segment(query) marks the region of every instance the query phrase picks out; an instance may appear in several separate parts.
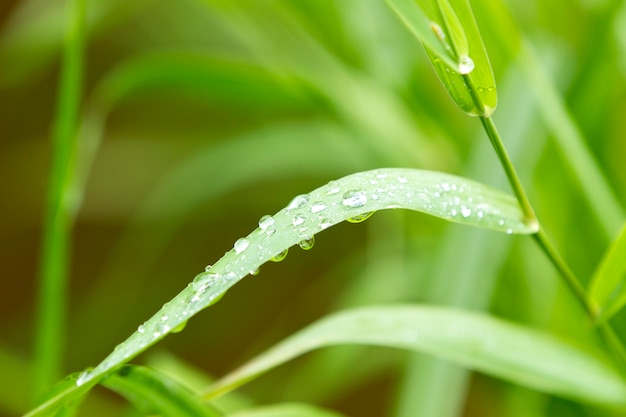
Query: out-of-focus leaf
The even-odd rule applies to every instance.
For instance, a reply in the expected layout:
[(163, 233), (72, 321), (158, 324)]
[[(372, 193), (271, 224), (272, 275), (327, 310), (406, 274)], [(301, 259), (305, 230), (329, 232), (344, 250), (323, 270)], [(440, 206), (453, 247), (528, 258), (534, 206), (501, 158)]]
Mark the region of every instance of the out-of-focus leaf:
[(309, 326), (245, 364), (210, 387), (204, 395), (208, 398), (212, 398), (246, 383), (273, 368), (314, 349), (342, 344), (366, 344), (407, 349), (434, 355), (467, 367), (541, 391), (586, 401), (624, 407), (626, 403), (626, 384), (605, 358), (580, 349), (551, 335), (485, 315), (436, 307), (414, 306), (385, 306), (381, 307), (366, 307), (333, 314)]
[(223, 414), (203, 403), (197, 396), (174, 380), (162, 373), (150, 368), (132, 365), (126, 365), (102, 381), (103, 385), (124, 397), (145, 413), (156, 413), (166, 416), (193, 416), (218, 417)]
[(589, 292), (591, 301), (599, 311), (598, 321), (601, 322), (607, 320), (623, 308), (626, 303), (626, 234), (626, 223), (617, 237), (606, 252), (602, 260), (593, 276)]

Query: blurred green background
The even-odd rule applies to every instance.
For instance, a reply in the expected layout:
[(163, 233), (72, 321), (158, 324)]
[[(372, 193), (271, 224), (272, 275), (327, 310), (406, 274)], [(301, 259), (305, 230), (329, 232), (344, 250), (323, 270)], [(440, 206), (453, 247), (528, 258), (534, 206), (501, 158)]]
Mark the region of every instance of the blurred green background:
[[(85, 192), (73, 235), (68, 331), (64, 364), (67, 374), (96, 364), (139, 325), (241, 237), (255, 228), (260, 217), (278, 211), (294, 197), (351, 172), (391, 166), (433, 169), (467, 176), (509, 190), (476, 120), (458, 110), (437, 79), (421, 47), (382, 0), (137, 0), (88, 0), (88, 21), (80, 118), (80, 164), (85, 170)], [(584, 319), (542, 254), (529, 240), (451, 225), (419, 214), (388, 211), (377, 214), (362, 225), (341, 224), (319, 235), (309, 253), (293, 247), (283, 263), (263, 265), (260, 275), (247, 278), (215, 306), (191, 320), (185, 331), (169, 338), (139, 358), (139, 362), (159, 361), (156, 353), (168, 353), (210, 375), (219, 376), (259, 351), (325, 314), (347, 306), (395, 302), (424, 302), (491, 311), (500, 316), (576, 338)], [(620, 202), (626, 195), (626, 7), (622, 1), (558, 0), (505, 3), (519, 27), (495, 19), (490, 0), (471, 2), (498, 81), (499, 105), (495, 117), (540, 217), (579, 277), (589, 277), (618, 226), (610, 234), (582, 194), (567, 155), (560, 147), (529, 73), (520, 62), (512, 33), (522, 32), (561, 99)], [(66, 2), (54, 0), (2, 1), (0, 10), (0, 262), (3, 271), (0, 310), (0, 414), (11, 415), (28, 410), (38, 258), (51, 155), (51, 132), (56, 106), (61, 47), (66, 19)], [(404, 352), (379, 349), (332, 348), (332, 354), (308, 354), (241, 390), (259, 403), (287, 400), (311, 401), (356, 416), (399, 415), (410, 395), (424, 395), (441, 403), (449, 400), (431, 393), (417, 394), (420, 366)], [(467, 378), (459, 406), (461, 415), (599, 415), (584, 406), (532, 393), (479, 374)], [(90, 396), (84, 415), (120, 415), (125, 403), (103, 389)], [(614, 320), (619, 329), (626, 325), (623, 315)]]

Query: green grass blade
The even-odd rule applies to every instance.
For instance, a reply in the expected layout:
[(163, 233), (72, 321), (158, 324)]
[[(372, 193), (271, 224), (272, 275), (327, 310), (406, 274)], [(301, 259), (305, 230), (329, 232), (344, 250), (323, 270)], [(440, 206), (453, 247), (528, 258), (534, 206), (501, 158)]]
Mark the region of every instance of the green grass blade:
[(486, 12), (485, 19), (499, 23), (490, 27), (497, 32), (492, 36), (500, 43), (500, 48), (510, 59), (515, 60), (528, 80), (528, 86), (536, 98), (541, 115), (552, 134), (572, 177), (579, 185), (583, 195), (606, 237), (610, 239), (621, 226), (625, 215), (624, 210), (603, 171), (585, 141), (578, 125), (560, 94), (555, 82), (551, 80), (540, 60), (528, 41), (523, 37), (518, 25), (507, 6), (500, 1), (490, 2), (481, 8)]
[[(425, 1), (420, 2), (421, 8), (412, 0), (388, 0), (387, 2), (400, 18), (422, 42), (437, 74), (452, 98), (462, 110), (471, 115), (490, 116), (497, 106), (497, 97), (495, 80), (488, 56), (468, 0), (439, 0), (437, 8)], [(433, 34), (437, 42), (432, 42)]]
[(284, 403), (282, 404), (256, 407), (252, 409), (239, 411), (229, 414), (228, 417), (342, 417), (343, 415), (336, 412), (305, 404), (293, 403)]
[(513, 197), (479, 183), (447, 174), (428, 171), (396, 168), (389, 168), (353, 174), (336, 181), (332, 181), (308, 194), (297, 196), (288, 206), (273, 217), (268, 216), (261, 219), (258, 228), (245, 238), (239, 239), (231, 250), (208, 270), (200, 274), (181, 292), (123, 342), (93, 370), (84, 372), (77, 380), (77, 386), (98, 380), (185, 324), (188, 319), (203, 309), (217, 302), (230, 287), (247, 275), (290, 247), (297, 244), (304, 249), (311, 249), (315, 234), (344, 220), (359, 222), (378, 209), (403, 208), (422, 212), (454, 222), (508, 233), (531, 234), (536, 232), (536, 225), (525, 223), (520, 209)]
[(385, 0), (390, 7), (413, 34), (423, 43), (425, 47), (433, 52), (433, 54), (443, 60), (448, 67), (459, 70), (459, 62), (451, 48), (431, 26), (434, 22), (441, 28), (443, 24), (441, 18), (438, 14), (436, 5), (432, 0), (428, 1), (400, 0)]
[(435, 307), (411, 306), (385, 306), (381, 307), (368, 307), (340, 312), (319, 321), (290, 337), (228, 375), (207, 390), (206, 396), (211, 398), (245, 383), (289, 360), (314, 349), (341, 344), (367, 344), (407, 349), (430, 354), (447, 359), (463, 366), (542, 391), (590, 402), (625, 407), (626, 403), (626, 385), (617, 372), (608, 364), (608, 360), (577, 348), (548, 334), (484, 315)]
[(626, 286), (624, 285), (626, 269), (626, 223), (617, 237), (606, 252), (602, 260), (594, 274), (590, 286), (589, 294), (591, 301), (599, 311), (598, 321), (601, 322), (607, 320), (622, 309), (626, 303)]
[(155, 414), (170, 416), (181, 416), (218, 417), (224, 415), (206, 404), (205, 404), (193, 393), (168, 376), (153, 369), (145, 367), (130, 365), (126, 365), (102, 381), (103, 385), (119, 394), (135, 405), (138, 409), (147, 414)]
[(71, 186), (74, 162), (74, 151), (82, 86), (85, 0), (72, 0), (68, 15), (68, 25), (66, 30), (57, 106), (53, 129), (53, 152), (49, 190), (40, 259), (34, 368), (35, 374), (32, 387), (34, 396), (40, 395), (53, 382), (63, 374), (63, 362), (65, 337), (66, 305), (66, 290), (68, 278), (68, 263), (71, 231), (75, 210)]

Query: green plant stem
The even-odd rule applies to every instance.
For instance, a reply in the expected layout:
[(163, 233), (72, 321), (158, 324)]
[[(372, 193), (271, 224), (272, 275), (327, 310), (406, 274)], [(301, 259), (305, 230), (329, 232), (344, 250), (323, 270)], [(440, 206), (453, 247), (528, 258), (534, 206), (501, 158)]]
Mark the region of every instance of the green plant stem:
[(53, 122), (52, 141), (53, 145), (49, 187), (40, 258), (34, 355), (33, 396), (38, 396), (53, 382), (61, 376), (63, 372), (66, 308), (66, 293), (69, 257), (70, 237), (74, 214), (74, 204), (71, 183), (73, 172), (76, 131), (81, 92), (83, 53), (85, 0), (71, 0), (68, 16), (69, 20), (64, 43), (56, 114)]
[[(537, 233), (533, 234), (533, 237), (554, 265), (577, 300), (593, 322), (597, 321), (599, 311), (587, 299), (585, 290), (575, 275), (553, 245), (537, 218), (511, 161), (493, 120), (488, 116), (480, 116), (481, 122), (498, 157), (521, 207), (526, 221), (531, 224), (535, 223), (538, 228)], [(599, 333), (614, 356), (615, 360), (620, 364), (620, 369), (626, 376), (626, 350), (621, 341), (607, 322), (598, 326)], [(465, 77), (466, 83), (478, 108), (485, 108), (473, 86), (469, 77)]]
[(480, 120), (504, 169), (510, 184), (520, 204), (526, 221), (530, 224), (537, 223), (537, 219), (527, 196), (515, 169), (503, 144), (501, 138), (491, 117), (485, 117), (481, 116)]

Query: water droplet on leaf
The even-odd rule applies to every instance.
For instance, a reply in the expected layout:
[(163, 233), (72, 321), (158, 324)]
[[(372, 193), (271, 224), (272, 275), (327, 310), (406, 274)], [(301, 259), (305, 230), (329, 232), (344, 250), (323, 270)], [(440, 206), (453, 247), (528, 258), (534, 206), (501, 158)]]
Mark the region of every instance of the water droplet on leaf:
[(375, 211), (370, 211), (372, 212), (367, 212), (359, 215), (348, 218), (347, 221), (351, 223), (359, 223), (364, 221), (371, 217), (374, 212)]
[(311, 213), (318, 213), (323, 211), (327, 208), (327, 204), (321, 201), (320, 201), (313, 203), (311, 206)]
[(273, 217), (269, 215), (264, 215), (259, 221), (259, 226), (261, 230), (263, 230), (266, 234), (270, 235), (274, 233), (276, 229), (275, 228), (275, 220)]
[(346, 207), (351, 208), (355, 208), (362, 207), (366, 205), (368, 200), (365, 192), (361, 190), (349, 190), (343, 195), (342, 204)]
[(310, 198), (308, 194), (301, 194), (303, 195), (299, 195), (292, 199), (292, 200), (287, 207), (288, 210), (300, 208), (304, 207), (309, 204), (309, 200)]
[(303, 241), (298, 242), (299, 247), (303, 249), (304, 250), (309, 250), (313, 248), (315, 242), (314, 237), (315, 236), (311, 236), (310, 238), (302, 240)]
[(462, 74), (467, 74), (473, 71), (475, 65), (473, 61), (469, 56), (465, 56), (460, 60), (459, 65), (459, 72)]
[(285, 249), (285, 250), (273, 256), (270, 260), (274, 262), (280, 262), (284, 260), (288, 254), (288, 249)]
[(234, 249), (237, 254), (239, 254), (243, 252), (247, 249), (249, 245), (249, 241), (245, 238), (241, 238), (236, 241), (234, 245)]
[(298, 226), (303, 224), (306, 220), (307, 219), (303, 216), (301, 215), (297, 215), (293, 217), (292, 222), (293, 226)]

